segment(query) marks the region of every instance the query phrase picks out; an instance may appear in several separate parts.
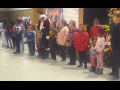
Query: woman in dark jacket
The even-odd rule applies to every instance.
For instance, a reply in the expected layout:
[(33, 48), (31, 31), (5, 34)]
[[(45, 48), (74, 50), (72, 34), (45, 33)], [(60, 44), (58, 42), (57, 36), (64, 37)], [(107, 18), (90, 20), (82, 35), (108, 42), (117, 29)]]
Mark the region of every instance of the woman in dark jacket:
[[(12, 48), (12, 46), (10, 38), (11, 34), (10, 36), (9, 25), (6, 18), (4, 18), (3, 21), (3, 28), (5, 31), (6, 38), (7, 44), (6, 48), (11, 48)], [(9, 47), (9, 43), (10, 43), (10, 47)], [(9, 42), (8, 43), (8, 41), (9, 41)]]

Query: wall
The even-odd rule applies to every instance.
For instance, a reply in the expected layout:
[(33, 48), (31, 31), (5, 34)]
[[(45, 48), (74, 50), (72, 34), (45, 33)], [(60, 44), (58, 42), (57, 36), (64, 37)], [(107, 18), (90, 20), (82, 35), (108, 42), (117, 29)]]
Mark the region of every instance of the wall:
[(7, 18), (8, 18), (8, 12), (4, 11), (0, 11), (0, 19)]
[(9, 21), (13, 21), (17, 18), (21, 16), (27, 16), (25, 17), (30, 16), (31, 16), (31, 10), (22, 10), (18, 11), (8, 11), (8, 19)]
[(79, 24), (83, 24), (83, 9), (85, 8), (79, 8)]

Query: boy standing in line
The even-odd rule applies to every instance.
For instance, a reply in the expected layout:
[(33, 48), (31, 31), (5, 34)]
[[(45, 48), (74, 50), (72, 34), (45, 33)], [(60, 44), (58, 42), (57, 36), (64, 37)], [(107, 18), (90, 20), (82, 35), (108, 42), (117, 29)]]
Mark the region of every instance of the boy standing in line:
[(29, 31), (26, 36), (26, 37), (28, 44), (30, 55), (33, 56), (35, 55), (34, 44), (35, 44), (34, 41), (35, 36), (33, 31), (33, 27), (31, 26), (29, 26)]
[(16, 25), (14, 27), (13, 32), (15, 33), (15, 37), (16, 47), (16, 52), (13, 53), (16, 54), (20, 53), (20, 42), (22, 38), (22, 33), (20, 25), (20, 21), (18, 20), (16, 20)]

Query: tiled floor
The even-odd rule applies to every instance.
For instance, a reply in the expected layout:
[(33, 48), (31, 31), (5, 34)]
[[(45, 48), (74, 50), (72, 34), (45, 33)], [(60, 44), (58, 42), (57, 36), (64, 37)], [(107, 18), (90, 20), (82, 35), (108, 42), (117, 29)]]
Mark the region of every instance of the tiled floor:
[[(13, 51), (8, 49), (2, 48), (0, 45), (0, 81), (109, 81), (110, 79), (109, 75), (107, 74), (111, 72), (111, 69), (104, 69), (104, 75), (100, 76), (95, 75), (91, 73), (88, 70), (90, 69), (76, 68), (76, 66), (59, 65), (58, 63), (53, 62), (49, 62), (49, 60), (45, 60), (37, 59), (36, 56), (29, 56), (27, 55), (28, 51), (28, 48), (26, 44), (25, 45), (25, 51), (18, 55), (13, 55)], [(2, 39), (1, 35), (0, 38), (0, 44), (1, 46)], [(58, 56), (57, 58), (58, 62), (60, 59)], [(90, 64), (87, 65), (90, 67)], [(69, 63), (69, 58), (68, 61)], [(36, 54), (37, 56), (37, 53)]]

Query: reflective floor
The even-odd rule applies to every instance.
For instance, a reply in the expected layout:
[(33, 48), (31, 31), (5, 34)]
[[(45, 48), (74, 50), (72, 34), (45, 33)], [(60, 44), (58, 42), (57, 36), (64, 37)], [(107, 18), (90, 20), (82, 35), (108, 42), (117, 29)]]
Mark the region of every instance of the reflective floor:
[[(111, 78), (107, 75), (111, 72), (111, 69), (104, 69), (104, 75), (100, 76), (95, 75), (89, 72), (89, 67), (88, 69), (80, 68), (76, 68), (76, 66), (59, 65), (61, 64), (57, 63), (62, 59), (58, 56), (57, 57), (57, 62), (51, 62), (48, 60), (43, 60), (36, 58), (36, 56), (31, 56), (27, 55), (28, 51), (28, 48), (26, 44), (25, 45), (25, 51), (20, 54), (16, 55), (13, 55), (13, 51), (9, 49), (2, 48), (1, 46), (2, 41), (2, 37), (0, 35), (0, 81), (109, 81), (110, 79)], [(68, 57), (67, 62), (69, 62), (69, 58)], [(87, 65), (90, 67), (90, 64)], [(35, 54), (37, 55), (37, 53)], [(77, 63), (78, 65), (78, 62)]]

